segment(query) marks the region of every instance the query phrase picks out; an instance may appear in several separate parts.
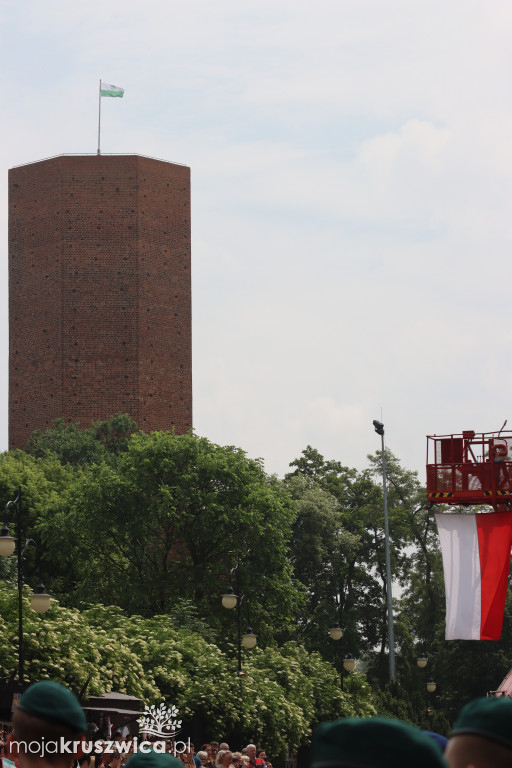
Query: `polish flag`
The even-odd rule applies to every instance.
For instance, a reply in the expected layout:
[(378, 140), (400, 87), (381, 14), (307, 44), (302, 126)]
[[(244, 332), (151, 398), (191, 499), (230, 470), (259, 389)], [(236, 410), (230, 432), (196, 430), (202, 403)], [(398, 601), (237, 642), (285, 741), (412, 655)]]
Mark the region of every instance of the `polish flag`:
[(507, 512), (494, 513), (460, 514), (435, 514), (441, 545), (446, 596), (446, 639), (499, 640), (501, 635), (509, 571), (512, 540), (512, 512)]

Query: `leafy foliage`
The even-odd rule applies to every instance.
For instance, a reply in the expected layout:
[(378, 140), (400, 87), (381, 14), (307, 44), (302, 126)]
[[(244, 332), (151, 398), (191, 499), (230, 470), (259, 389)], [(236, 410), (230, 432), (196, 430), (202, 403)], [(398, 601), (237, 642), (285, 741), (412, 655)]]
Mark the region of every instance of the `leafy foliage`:
[[(336, 673), (318, 654), (309, 654), (299, 645), (290, 642), (282, 648), (257, 649), (252, 654), (244, 653), (245, 679), (233, 675), (235, 648), (229, 647), (225, 653), (197, 632), (176, 625), (169, 616), (140, 617), (127, 615), (118, 608), (98, 605), (82, 612), (60, 606), (54, 602), (47, 614), (32, 613), (26, 593), (23, 602), (25, 652), (27, 677), (32, 680), (49, 678), (63, 682), (76, 692), (85, 696), (114, 690), (141, 698), (146, 705), (164, 700), (177, 706), (181, 716), (199, 720), (203, 725), (205, 738), (237, 736), (239, 742), (253, 740), (262, 743), (277, 757), (288, 749), (309, 743), (313, 726), (322, 719), (359, 714), (370, 715), (375, 713), (371, 690), (363, 680), (355, 676), (349, 689), (342, 693)], [(15, 656), (17, 625), (16, 591), (0, 584), (0, 674), (7, 675), (16, 664)]]
[(126, 450), (130, 435), (137, 429), (137, 425), (128, 415), (120, 414), (109, 420), (95, 423), (89, 428), (80, 429), (79, 423), (68, 423), (61, 419), (55, 420), (53, 427), (43, 432), (36, 430), (32, 433), (25, 450), (39, 459), (54, 454), (62, 464), (68, 464), (76, 466), (82, 466), (103, 461), (110, 455), (117, 455)]
[(243, 586), (254, 623), (258, 624), (261, 642), (271, 636), (268, 626), (285, 627), (296, 609), (300, 596), (300, 585), (294, 582), (287, 551), (294, 510), (291, 500), (282, 487), (268, 480), (259, 462), (248, 459), (240, 448), (215, 446), (205, 438), (156, 432), (149, 435), (140, 432), (132, 435), (125, 451), (112, 460), (95, 463), (79, 474), (61, 499), (46, 508), (40, 530), (47, 562), (56, 563), (64, 550), (73, 552), (72, 563), (67, 562), (58, 572), (61, 598), (74, 605), (98, 602), (112, 602), (130, 611), (147, 615), (166, 612), (182, 599), (192, 601), (199, 615), (222, 627), (222, 619), (219, 596), (226, 587), (231, 570), (240, 559)]
[[(386, 614), (386, 586), (382, 504), (382, 491), (373, 481), (371, 471), (357, 472), (342, 466), (339, 462), (327, 461), (315, 450), (308, 446), (300, 459), (291, 464), (297, 468), (284, 479), (288, 490), (296, 500), (298, 513), (292, 541), (292, 557), (298, 576), (307, 586), (309, 599), (308, 615), (311, 619), (304, 632), (305, 642), (311, 642), (318, 647), (323, 644), (330, 626), (338, 620), (346, 626), (345, 646), (354, 656), (380, 645), (380, 657), (384, 657), (387, 633)], [(393, 561), (399, 559), (402, 537), (393, 538)], [(303, 568), (302, 551), (307, 551), (309, 556)], [(330, 659), (335, 651), (331, 644), (331, 650), (325, 652)], [(322, 563), (313, 572), (313, 563)]]
[[(507, 672), (512, 651), (512, 606), (509, 601), (500, 643), (445, 642), (444, 637), (444, 590), (441, 560), (433, 516), (416, 473), (404, 469), (391, 451), (386, 451), (392, 571), (395, 585), (395, 631), (398, 684), (388, 685), (387, 627), (381, 453), (369, 457), (369, 467), (361, 472), (325, 458), (309, 445), (284, 480), (266, 476), (260, 461), (251, 460), (236, 446), (218, 446), (199, 436), (136, 432), (130, 417), (120, 416), (86, 430), (58, 421), (53, 429), (32, 435), (28, 452), (16, 451), (0, 455), (0, 490), (6, 501), (22, 490), (24, 532), (38, 540), (39, 549), (28, 548), (24, 569), (25, 581), (35, 587), (41, 566), (44, 582), (61, 602), (42, 617), (32, 614), (24, 600), (27, 664), (31, 676), (55, 676), (79, 691), (86, 683), (91, 693), (115, 688), (152, 702), (163, 696), (203, 726), (205, 737), (231, 736), (239, 742), (262, 738), (275, 755), (290, 747), (307, 744), (315, 722), (339, 716), (383, 713), (445, 732), (464, 702), (496, 687)], [(5, 674), (14, 668), (15, 558), (0, 563), (0, 668)], [(258, 648), (244, 659), (245, 680), (235, 677), (236, 617), (219, 603), (237, 565), (243, 599), (242, 622), (249, 621), (258, 636)], [(345, 676), (345, 689), (340, 688), (341, 661), (350, 653), (367, 674)], [(342, 642), (331, 641), (327, 631), (338, 621), (346, 627)], [(425, 692), (426, 674), (437, 682), (437, 692), (428, 699)], [(426, 673), (415, 665), (420, 652), (430, 657)]]

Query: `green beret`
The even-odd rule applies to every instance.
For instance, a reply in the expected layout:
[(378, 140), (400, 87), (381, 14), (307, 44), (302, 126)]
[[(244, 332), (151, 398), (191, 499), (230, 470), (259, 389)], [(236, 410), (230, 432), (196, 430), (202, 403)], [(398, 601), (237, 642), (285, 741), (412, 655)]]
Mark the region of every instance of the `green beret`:
[(467, 734), (481, 736), (506, 746), (512, 749), (512, 699), (508, 697), (500, 697), (491, 696), (477, 699), (465, 705), (460, 713), (452, 731), (451, 736)]
[(437, 744), (419, 729), (401, 721), (376, 717), (345, 719), (320, 724), (316, 730), (313, 738), (311, 768), (334, 768), (338, 766), (346, 766), (352, 768), (426, 768), (448, 768)]
[(177, 758), (167, 753), (158, 753), (152, 750), (148, 752), (143, 752), (139, 751), (132, 755), (127, 761), (126, 766), (132, 768), (183, 768), (183, 763)]
[(87, 730), (86, 718), (77, 698), (73, 693), (61, 684), (51, 681), (41, 681), (30, 686), (23, 695), (18, 707), (21, 711), (49, 722), (59, 723), (65, 726), (70, 730), (78, 734), (84, 734)]

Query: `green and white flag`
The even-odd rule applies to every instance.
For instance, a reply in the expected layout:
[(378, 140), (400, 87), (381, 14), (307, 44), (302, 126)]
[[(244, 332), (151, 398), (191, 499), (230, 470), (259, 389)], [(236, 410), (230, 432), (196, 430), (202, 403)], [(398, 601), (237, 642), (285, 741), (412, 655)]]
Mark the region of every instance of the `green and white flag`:
[(101, 82), (100, 89), (100, 95), (103, 97), (123, 97), (124, 93), (124, 89), (114, 85)]

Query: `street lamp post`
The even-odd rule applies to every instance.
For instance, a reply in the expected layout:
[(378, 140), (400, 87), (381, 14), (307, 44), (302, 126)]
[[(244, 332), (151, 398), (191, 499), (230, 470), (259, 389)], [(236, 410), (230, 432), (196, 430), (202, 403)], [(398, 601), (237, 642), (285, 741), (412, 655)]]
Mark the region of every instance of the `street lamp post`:
[(428, 716), (430, 713), (430, 703), (428, 694), (432, 694), (436, 691), (437, 685), (432, 679), (428, 680), (427, 677), (427, 672), (428, 658), (424, 652), (416, 659), (417, 666), (421, 669), (423, 669), (425, 674), (426, 702), (426, 712)]
[(381, 436), (381, 445), (383, 486), (384, 508), (385, 546), (386, 568), (387, 594), (388, 634), (389, 656), (390, 681), (394, 681), (396, 677), (395, 666), (394, 633), (392, 597), (391, 569), (390, 556), (389, 530), (388, 515), (386, 465), (384, 439), (384, 426), (382, 422), (373, 419), (373, 424), (376, 432)]
[[(8, 556), (13, 553), (16, 540), (10, 535), (7, 523), (7, 512), (12, 505), (16, 510), (16, 532), (18, 545), (17, 552), (17, 558), (18, 614), (18, 678), (21, 689), (24, 685), (24, 657), (23, 634), (23, 614), (22, 610), (23, 588), (23, 563), (27, 546), (36, 543), (31, 539), (27, 539), (22, 549), (22, 508), (21, 504), (22, 496), (20, 487), (15, 498), (8, 501), (5, 507), (3, 527), (0, 532), (0, 556)], [(31, 598), (31, 606), (36, 612), (43, 613), (50, 607), (50, 597), (46, 592), (44, 585), (41, 580)]]
[[(420, 656), (417, 657), (416, 662), (419, 669), (424, 671), (424, 677), (425, 688), (428, 692), (427, 673), (428, 658), (425, 651), (423, 651)], [(428, 697), (426, 691), (424, 694), (425, 698), (425, 710), (428, 715), (428, 708), (429, 710)]]
[(427, 697), (426, 708), (426, 713), (428, 717), (431, 715), (432, 711), (430, 707), (430, 698), (429, 694), (433, 694), (436, 691), (437, 685), (431, 678), (426, 684)]
[(344, 690), (344, 676), (345, 672), (352, 672), (355, 666), (355, 660), (350, 656), (345, 657), (343, 650), (343, 642), (344, 630), (342, 624), (342, 620), (343, 606), (342, 597), (340, 594), (338, 603), (339, 607), (339, 624), (333, 627), (329, 631), (329, 635), (332, 640), (340, 643), (340, 678), (341, 690)]
[(340, 643), (340, 678), (341, 690), (345, 689), (344, 688), (344, 672), (343, 649), (343, 637), (344, 631), (342, 627), (337, 625), (329, 630), (329, 634), (332, 639)]
[(249, 624), (246, 631), (242, 636), (241, 629), (241, 608), (244, 597), (241, 588), (239, 568), (239, 561), (231, 573), (231, 577), (235, 574), (237, 590), (237, 595), (234, 594), (231, 584), (222, 596), (222, 604), (225, 609), (232, 610), (236, 605), (237, 609), (237, 658), (238, 662), (237, 671), (237, 677), (243, 677), (242, 670), (241, 648), (251, 649), (255, 647), (257, 643), (257, 637), (253, 632)]

